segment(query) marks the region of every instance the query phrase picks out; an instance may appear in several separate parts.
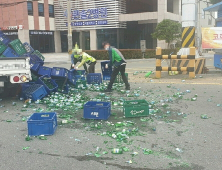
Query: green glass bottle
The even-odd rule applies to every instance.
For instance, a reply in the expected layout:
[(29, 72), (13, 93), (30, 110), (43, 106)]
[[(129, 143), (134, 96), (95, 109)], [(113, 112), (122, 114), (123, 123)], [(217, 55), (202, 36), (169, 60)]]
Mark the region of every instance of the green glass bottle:
[(191, 101), (196, 101), (198, 99), (195, 98), (191, 98)]
[(111, 153), (116, 154), (122, 154), (123, 153), (123, 149), (115, 148), (113, 148), (111, 152)]
[(150, 71), (144, 75), (146, 76), (144, 77), (148, 78), (152, 73), (152, 71)]

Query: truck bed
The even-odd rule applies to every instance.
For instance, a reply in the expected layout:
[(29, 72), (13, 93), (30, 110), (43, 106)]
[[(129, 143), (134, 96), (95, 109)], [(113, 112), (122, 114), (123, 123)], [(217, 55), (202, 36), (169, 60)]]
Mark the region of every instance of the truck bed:
[(20, 75), (25, 74), (23, 75), (28, 75), (29, 78), (31, 75), (30, 66), (30, 62), (29, 64), (30, 58), (28, 57), (19, 57), (17, 58), (0, 58), (0, 76), (7, 76)]

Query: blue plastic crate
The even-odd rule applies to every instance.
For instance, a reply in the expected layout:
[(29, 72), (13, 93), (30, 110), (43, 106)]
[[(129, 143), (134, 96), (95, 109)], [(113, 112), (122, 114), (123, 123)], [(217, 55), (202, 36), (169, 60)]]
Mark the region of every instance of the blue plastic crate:
[(76, 84), (76, 80), (77, 80), (73, 72), (73, 70), (69, 70), (68, 75), (68, 79), (69, 83), (72, 83), (70, 84), (75, 85)]
[(30, 45), (30, 44), (26, 42), (24, 43), (23, 44), (23, 45), (27, 52), (27, 54), (30, 54), (34, 52), (34, 50)]
[(57, 116), (55, 112), (50, 112), (48, 113), (33, 113), (31, 117), (27, 120), (28, 131), (28, 135), (31, 136), (49, 135), (53, 135), (55, 132), (57, 128)]
[(9, 47), (1, 54), (5, 57), (19, 57), (19, 55), (11, 48)]
[(42, 75), (40, 76), (45, 75), (51, 76), (51, 74), (52, 68), (47, 67), (43, 66), (40, 66), (38, 71), (38, 75)]
[(67, 77), (68, 79), (68, 75), (69, 71), (65, 68), (55, 67), (53, 67), (51, 72), (51, 76), (55, 78), (66, 78)]
[(87, 74), (87, 83), (90, 84), (98, 84), (102, 83), (102, 80), (101, 73), (91, 73)]
[[(51, 77), (47, 75), (46, 75), (39, 77), (39, 78), (36, 83), (39, 84), (43, 85), (45, 88), (48, 94), (51, 94), (51, 92), (56, 92), (58, 90), (58, 86), (56, 82), (54, 81), (56, 80), (51, 79)], [(49, 81), (48, 82), (46, 85), (45, 81)], [(49, 85), (53, 87), (51, 87), (47, 86)]]
[(2, 31), (0, 35), (0, 40), (4, 45), (8, 45), (11, 41)]
[(214, 67), (217, 68), (222, 69), (222, 55), (218, 54), (214, 54)]
[(109, 80), (110, 80), (111, 76), (112, 75), (103, 75), (103, 79), (104, 81)]
[(41, 63), (43, 66), (44, 62), (44, 61), (36, 55), (34, 54), (28, 54), (24, 56), (30, 57), (30, 64), (32, 64)]
[(39, 69), (43, 64), (44, 63), (37, 63), (33, 64), (30, 64), (30, 69), (36, 73), (37, 73)]
[(20, 98), (27, 99), (24, 93), (24, 92), (26, 89), (34, 84), (34, 82), (29, 82), (27, 83), (22, 83), (21, 85), (21, 89)]
[(24, 93), (26, 97), (26, 98), (31, 99), (34, 101), (39, 100), (46, 96), (47, 94), (47, 92), (44, 86), (39, 84), (35, 84), (27, 88), (24, 92)]
[(111, 75), (112, 73), (112, 66), (107, 65), (109, 66), (107, 67), (109, 68), (105, 68), (105, 65), (108, 64), (109, 64), (110, 61), (103, 61), (102, 63), (101, 61), (101, 66), (102, 74)]
[(100, 102), (90, 101), (86, 103), (85, 102), (84, 108), (84, 112), (83, 117), (86, 119), (99, 119), (106, 120), (110, 117), (111, 113), (111, 106), (110, 102)]

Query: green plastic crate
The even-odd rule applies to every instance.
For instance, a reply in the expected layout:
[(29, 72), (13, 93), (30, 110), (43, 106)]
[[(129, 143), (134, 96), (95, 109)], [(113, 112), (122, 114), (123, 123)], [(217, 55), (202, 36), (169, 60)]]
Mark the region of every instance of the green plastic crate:
[(45, 59), (45, 57), (37, 50), (36, 50), (31, 54), (35, 54), (36, 55), (44, 61)]
[[(123, 82), (122, 78), (121, 73), (119, 73), (116, 78), (114, 82), (115, 83), (123, 83)], [(125, 73), (125, 74), (127, 78), (128, 81), (128, 73)]]
[(7, 46), (5, 45), (0, 41), (0, 54), (1, 54), (6, 50)]
[(18, 55), (22, 55), (27, 53), (27, 52), (24, 46), (19, 39), (16, 39), (14, 40), (9, 43), (10, 47), (12, 47), (12, 48)]
[(149, 105), (147, 101), (145, 100), (132, 100), (130, 101), (124, 101), (124, 104), (123, 105), (125, 117), (137, 117), (148, 116), (149, 114)]

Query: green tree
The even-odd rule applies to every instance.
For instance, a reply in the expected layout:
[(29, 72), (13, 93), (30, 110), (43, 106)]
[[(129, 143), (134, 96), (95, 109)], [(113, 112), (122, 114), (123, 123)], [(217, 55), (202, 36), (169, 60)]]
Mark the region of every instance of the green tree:
[(221, 2), (221, 0), (210, 0), (211, 5), (212, 4), (215, 4)]
[(158, 24), (153, 34), (152, 35), (153, 38), (160, 40), (165, 40), (166, 43), (168, 43), (168, 49), (170, 44), (173, 40), (179, 39), (177, 38), (181, 38), (181, 32), (182, 28), (181, 24), (175, 21), (170, 20), (168, 19), (164, 19), (163, 21)]

